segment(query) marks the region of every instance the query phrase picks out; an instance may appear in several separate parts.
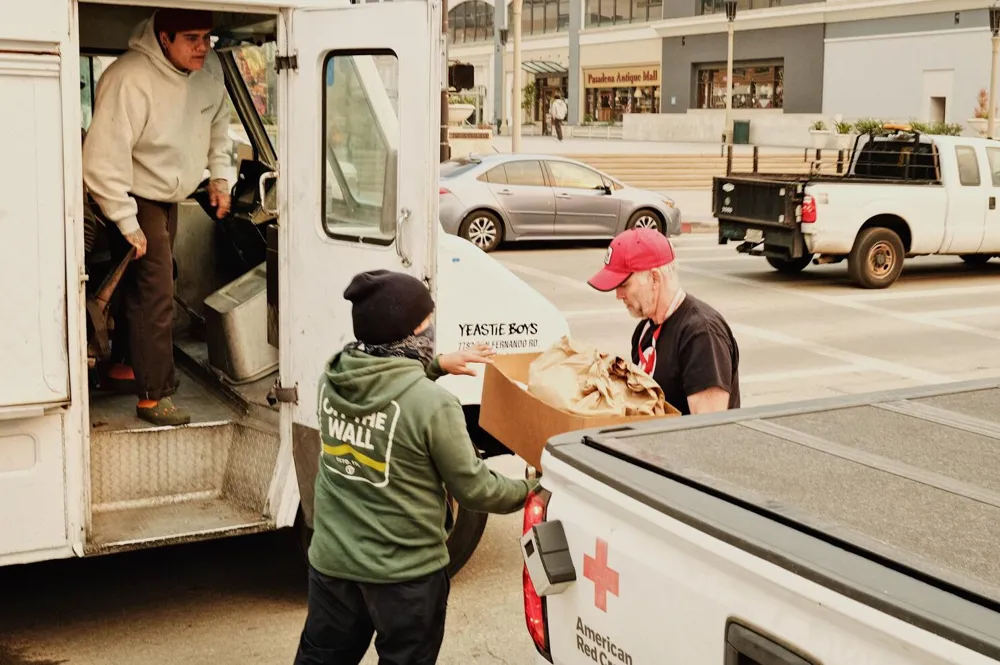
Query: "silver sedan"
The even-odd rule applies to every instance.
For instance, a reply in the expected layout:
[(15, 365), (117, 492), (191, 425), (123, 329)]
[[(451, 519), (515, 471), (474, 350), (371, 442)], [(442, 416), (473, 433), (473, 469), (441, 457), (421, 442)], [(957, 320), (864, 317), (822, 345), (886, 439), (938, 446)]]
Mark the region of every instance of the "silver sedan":
[(465, 238), (488, 253), (505, 241), (565, 239), (610, 239), (627, 229), (638, 227), (655, 228), (669, 235), (679, 235), (681, 228), (681, 213), (669, 196), (629, 186), (580, 162), (565, 157), (516, 153), (464, 157), (441, 164), (440, 195), (440, 220), (445, 232)]

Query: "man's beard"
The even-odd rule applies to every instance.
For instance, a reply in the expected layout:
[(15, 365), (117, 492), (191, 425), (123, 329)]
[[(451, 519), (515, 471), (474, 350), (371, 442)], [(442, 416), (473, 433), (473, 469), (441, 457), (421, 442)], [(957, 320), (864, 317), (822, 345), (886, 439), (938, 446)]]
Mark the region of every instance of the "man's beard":
[(656, 299), (655, 295), (648, 298), (648, 302), (643, 303), (641, 299), (631, 302), (628, 300), (623, 300), (624, 305), (631, 316), (637, 319), (643, 319), (652, 317), (655, 309)]

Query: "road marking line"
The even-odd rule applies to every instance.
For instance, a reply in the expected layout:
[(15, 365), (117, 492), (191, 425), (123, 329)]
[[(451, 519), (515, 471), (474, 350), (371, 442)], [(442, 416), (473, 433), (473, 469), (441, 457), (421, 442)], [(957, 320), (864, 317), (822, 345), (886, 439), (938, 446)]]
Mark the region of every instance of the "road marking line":
[(690, 257), (684, 257), (683, 253), (679, 252), (676, 261), (679, 267), (683, 268), (683, 266), (690, 263), (717, 262), (732, 262), (734, 257), (730, 256), (724, 256), (708, 257), (704, 256)]
[(884, 290), (834, 296), (829, 296), (833, 299), (862, 302), (903, 299), (912, 299), (954, 296), (996, 292), (1000, 291), (1000, 284), (990, 284), (961, 287), (945, 287), (937, 289)]
[(628, 315), (628, 311), (623, 305), (617, 308), (578, 310), (571, 310), (562, 312), (563, 316), (568, 319), (581, 318), (604, 317), (622, 314)]
[(937, 319), (974, 316), (1000, 313), (1000, 306), (984, 306), (982, 307), (962, 308), (952, 309), (923, 311), (915, 315), (923, 318), (932, 319)]
[(857, 301), (855, 296), (836, 296), (813, 292), (807, 292), (779, 287), (736, 276), (693, 267), (681, 267), (682, 271), (723, 281), (752, 287), (758, 291), (765, 290), (792, 296), (810, 299), (816, 302), (857, 310), (885, 318), (891, 318), (906, 322), (973, 335), (993, 340), (1000, 341), (1000, 333), (952, 321), (927, 317), (921, 314), (895, 311)]
[(831, 358), (855, 366), (869, 368), (870, 371), (881, 371), (911, 379), (929, 383), (946, 383), (956, 381), (954, 378), (909, 366), (831, 347), (820, 343), (793, 337), (779, 332), (737, 323), (730, 323), (733, 332), (753, 336), (787, 346), (798, 348), (811, 353)]
[(849, 364), (820, 367), (809, 369), (792, 370), (781, 372), (750, 374), (740, 377), (741, 386), (747, 384), (785, 381), (797, 379), (840, 374), (871, 372), (879, 370), (868, 365), (858, 364)]
[(533, 276), (596, 295), (600, 295), (601, 293), (586, 283), (586, 280), (578, 280), (544, 270), (516, 263), (503, 263), (510, 271)]

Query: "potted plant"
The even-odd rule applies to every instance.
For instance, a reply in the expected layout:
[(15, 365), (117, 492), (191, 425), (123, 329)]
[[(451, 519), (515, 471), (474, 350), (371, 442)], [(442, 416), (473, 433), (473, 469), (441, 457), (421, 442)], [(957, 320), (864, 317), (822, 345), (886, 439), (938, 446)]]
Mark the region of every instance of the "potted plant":
[(988, 128), (988, 113), (989, 99), (987, 89), (981, 88), (977, 97), (977, 106), (973, 119), (968, 120), (969, 126), (981, 136), (986, 136)]
[(461, 125), (471, 117), (476, 112), (476, 98), (472, 96), (461, 96), (453, 94), (449, 95), (448, 118), (448, 124), (454, 126)]
[(824, 121), (822, 120), (817, 120), (811, 125), (810, 132), (812, 136), (812, 142), (813, 148), (818, 150), (826, 147), (829, 136), (829, 132)]
[(837, 148), (840, 150), (847, 150), (852, 147), (855, 137), (853, 132), (854, 128), (853, 124), (842, 121), (838, 121), (835, 123), (835, 127), (837, 134)]

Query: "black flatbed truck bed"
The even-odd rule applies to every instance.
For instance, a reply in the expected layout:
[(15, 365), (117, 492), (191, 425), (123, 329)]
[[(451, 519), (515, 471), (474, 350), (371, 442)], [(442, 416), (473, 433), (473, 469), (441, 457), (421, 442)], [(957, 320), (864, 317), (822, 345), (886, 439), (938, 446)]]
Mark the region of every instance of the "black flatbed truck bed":
[(1000, 660), (1000, 378), (735, 410), (722, 413), (642, 422), (629, 426), (565, 434), (549, 441), (549, 452), (555, 457), (637, 499), (722, 539), (875, 607)]

